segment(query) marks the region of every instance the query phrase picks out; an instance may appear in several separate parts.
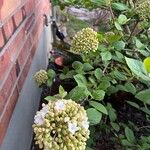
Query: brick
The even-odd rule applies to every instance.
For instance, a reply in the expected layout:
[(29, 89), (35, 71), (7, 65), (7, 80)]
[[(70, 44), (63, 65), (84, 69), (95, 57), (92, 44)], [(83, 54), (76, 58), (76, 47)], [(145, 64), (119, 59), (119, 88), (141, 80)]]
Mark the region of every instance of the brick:
[(16, 8), (20, 5), (22, 0), (0, 0), (0, 2), (1, 10), (0, 8), (1, 12), (0, 10), (1, 16), (0, 14), (1, 20), (7, 19), (6, 18), (11, 15)]
[[(2, 31), (2, 28), (0, 28), (0, 49), (4, 46), (5, 43)], [(2, 50), (0, 50), (0, 51), (1, 51)]]
[[(0, 56), (0, 80), (4, 80), (4, 78), (12, 63), (13, 62), (17, 61), (16, 60), (17, 55), (19, 54), (21, 49), (19, 49), (23, 46), (22, 45), (24, 42), (28, 37), (25, 33), (25, 30), (26, 32), (28, 26), (27, 25), (33, 20), (27, 20), (24, 26), (22, 27), (20, 31), (9, 45), (2, 56)], [(29, 45), (31, 45), (30, 42)], [(27, 51), (26, 49), (25, 52)]]
[(35, 17), (34, 12), (28, 19), (25, 25), (26, 33), (27, 36), (29, 34), (31, 29), (32, 29), (32, 25), (33, 27), (35, 22)]
[(30, 36), (29, 36), (25, 43), (24, 44), (23, 48), (22, 48), (18, 57), (18, 60), (19, 64), (21, 70), (23, 66), (27, 59), (28, 54), (29, 55), (32, 44)]
[(5, 111), (1, 117), (0, 122), (0, 143), (1, 145), (4, 138), (5, 134), (7, 130), (8, 125), (14, 109), (19, 95), (18, 92), (17, 88), (14, 88), (14, 89), (11, 96), (9, 98)]
[(16, 68), (17, 64), (15, 62), (14, 65), (13, 65), (11, 70), (10, 73), (12, 81), (13, 86), (16, 82), (18, 76), (17, 71), (17, 66)]
[[(1, 90), (0, 91), (0, 114), (1, 114), (6, 102), (7, 102), (7, 98), (9, 97), (11, 90), (17, 79), (16, 70), (16, 66), (15, 63), (11, 70), (8, 78), (5, 82), (2, 88), (0, 85), (1, 89), (0, 87)], [(8, 94), (7, 92), (8, 90)]]
[(1, 87), (0, 92), (2, 89), (3, 93), (3, 98), (5, 102), (7, 101), (11, 91), (13, 87), (13, 84), (11, 75), (10, 73), (4, 82), (4, 85)]
[(42, 8), (43, 12), (43, 13), (48, 14), (50, 13), (50, 9), (51, 5), (50, 6), (49, 0), (45, 0), (45, 3), (43, 3), (43, 10)]
[(18, 27), (23, 20), (23, 16), (22, 11), (21, 9), (17, 11), (14, 15), (14, 20), (17, 27)]
[(4, 30), (7, 40), (11, 37), (15, 29), (14, 23), (13, 22), (13, 18), (10, 19), (5, 23), (3, 27), (4, 29)]
[(26, 15), (28, 15), (34, 10), (35, 6), (35, 0), (28, 0), (26, 4), (25, 3), (25, 7)]
[(35, 40), (36, 42), (37, 38), (38, 40), (41, 34), (41, 32), (43, 28), (43, 20), (39, 17), (37, 20), (35, 25), (32, 31), (31, 32), (33, 39), (34, 42)]
[(5, 101), (3, 97), (4, 97), (3, 91), (1, 89), (0, 94), (0, 117), (1, 115), (1, 114), (5, 105), (6, 102)]
[(20, 92), (22, 88), (27, 75), (30, 68), (31, 62), (32, 62), (32, 58), (33, 57), (29, 56), (23, 69), (19, 78), (17, 86), (19, 92)]
[[(6, 52), (5, 55), (1, 56), (0, 59), (0, 80), (4, 81), (2, 80), (4, 80), (4, 76), (6, 75), (7, 71), (9, 68), (11, 64), (10, 58), (10, 54), (9, 56), (8, 52)], [(6, 68), (7, 68), (7, 69), (6, 70)]]

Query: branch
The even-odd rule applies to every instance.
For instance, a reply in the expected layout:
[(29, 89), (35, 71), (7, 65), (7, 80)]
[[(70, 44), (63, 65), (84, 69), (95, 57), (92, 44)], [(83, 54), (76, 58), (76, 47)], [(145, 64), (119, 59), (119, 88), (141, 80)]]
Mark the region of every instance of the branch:
[(137, 20), (136, 22), (130, 35), (127, 41), (129, 42), (130, 41), (135, 30), (139, 22)]

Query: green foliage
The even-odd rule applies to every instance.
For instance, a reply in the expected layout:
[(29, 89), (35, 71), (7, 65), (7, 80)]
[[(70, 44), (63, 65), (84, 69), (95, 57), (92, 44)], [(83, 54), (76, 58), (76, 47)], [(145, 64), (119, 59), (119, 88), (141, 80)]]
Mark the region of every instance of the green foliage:
[(144, 66), (147, 72), (150, 73), (150, 57), (149, 57), (145, 59), (144, 60)]
[[(149, 44), (150, 36), (149, 29), (150, 25), (148, 21), (143, 18), (145, 10), (140, 11), (136, 8), (140, 8), (136, 1), (110, 0), (101, 1), (103, 0), (83, 0), (79, 1), (74, 0), (60, 1), (59, 5), (66, 6), (73, 5), (79, 7), (84, 7), (90, 9), (100, 7), (108, 9), (111, 13), (111, 17), (109, 23), (109, 29), (98, 31), (96, 38), (98, 42), (96, 46), (96, 50), (89, 44), (94, 38), (88, 40), (84, 40), (84, 37), (89, 38), (91, 34), (89, 30), (87, 35), (82, 32), (81, 37), (77, 38), (73, 43), (74, 51), (79, 52), (84, 62), (76, 61), (73, 64), (61, 70), (58, 76), (62, 81), (69, 79), (73, 80), (75, 83), (75, 87), (71, 91), (67, 93), (60, 86), (59, 93), (56, 97), (71, 99), (83, 105), (86, 109), (91, 128), (91, 138), (87, 148), (88, 149), (95, 147), (95, 141), (99, 141), (99, 138), (104, 135), (110, 135), (110, 139), (111, 143), (115, 143), (115, 149), (139, 149), (146, 150), (150, 149), (150, 140), (148, 136), (140, 134), (144, 127), (140, 127), (134, 121), (130, 120), (122, 121), (117, 107), (122, 107), (123, 110), (126, 105), (129, 109), (129, 115), (126, 111), (125, 118), (131, 115), (130, 108), (134, 109), (142, 115), (147, 123), (150, 119), (150, 111), (149, 107), (150, 101), (150, 49)], [(76, 23), (76, 18), (72, 18), (69, 16), (72, 20), (70, 23), (72, 27), (77, 31), (87, 28), (88, 24), (84, 24), (83, 22)], [(45, 98), (48, 101), (56, 98), (49, 96)], [(51, 70), (50, 75), (52, 80), (55, 75)], [(101, 135), (104, 130), (106, 132)], [(121, 92), (122, 97), (119, 97)]]
[(116, 10), (123, 11), (128, 9), (127, 5), (126, 5), (122, 3), (112, 3), (112, 8)]
[(93, 101), (91, 101), (90, 104), (92, 106), (97, 110), (107, 115), (108, 115), (108, 114), (107, 110), (105, 106), (97, 102)]
[(125, 130), (125, 135), (128, 141), (132, 143), (136, 142), (135, 141), (135, 137), (133, 132), (130, 128), (126, 127)]
[(150, 89), (146, 89), (146, 90), (141, 91), (135, 95), (135, 97), (145, 103), (150, 104)]
[(88, 110), (87, 108), (87, 112), (86, 110), (88, 118), (90, 122), (90, 125), (95, 125), (99, 123), (100, 123), (102, 116), (102, 114), (100, 112), (93, 108), (89, 108)]
[(144, 68), (143, 62), (140, 61), (135, 59), (129, 58), (126, 57), (125, 59), (127, 64), (133, 73), (137, 75), (137, 77), (139, 77), (144, 80), (149, 81), (150, 81), (150, 76), (149, 78)]
[(47, 83), (47, 84), (50, 88), (51, 84), (52, 86), (53, 80), (54, 79), (56, 74), (54, 70), (50, 69), (47, 71), (48, 78)]

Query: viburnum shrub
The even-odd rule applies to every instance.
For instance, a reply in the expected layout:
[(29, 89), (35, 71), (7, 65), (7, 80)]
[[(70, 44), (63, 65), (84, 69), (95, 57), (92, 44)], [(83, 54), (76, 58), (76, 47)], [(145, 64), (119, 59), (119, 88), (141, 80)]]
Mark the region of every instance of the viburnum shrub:
[(40, 148), (42, 148), (45, 150), (52, 150), (50, 149), (57, 150), (85, 150), (86, 146), (86, 142), (89, 137), (89, 124), (86, 112), (83, 107), (78, 104), (70, 99), (71, 100), (59, 99), (54, 101), (49, 101), (49, 102), (46, 106), (46, 104), (41, 105), (44, 107), (39, 111), (37, 112), (34, 118), (34, 123), (33, 127), (35, 135), (36, 144), (38, 144)]

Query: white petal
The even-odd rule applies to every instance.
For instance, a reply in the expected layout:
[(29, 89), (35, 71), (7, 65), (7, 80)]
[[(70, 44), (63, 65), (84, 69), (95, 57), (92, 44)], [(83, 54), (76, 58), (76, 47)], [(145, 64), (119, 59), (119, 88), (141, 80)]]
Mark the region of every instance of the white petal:
[(83, 120), (85, 121), (81, 121), (83, 122), (81, 123), (84, 129), (85, 128), (87, 131), (89, 127), (89, 122), (87, 120)]
[(49, 109), (48, 105), (47, 105), (43, 106), (43, 107), (40, 112), (47, 114), (49, 110)]
[(57, 110), (64, 110), (65, 106), (64, 102), (62, 101), (57, 101), (55, 104), (55, 105), (54, 109)]
[(37, 113), (39, 114), (35, 115), (34, 119), (34, 123), (38, 125), (42, 125), (44, 122), (44, 118), (43, 114)]
[(77, 123), (73, 123), (69, 122), (68, 125), (68, 130), (73, 134), (80, 129), (77, 127)]

